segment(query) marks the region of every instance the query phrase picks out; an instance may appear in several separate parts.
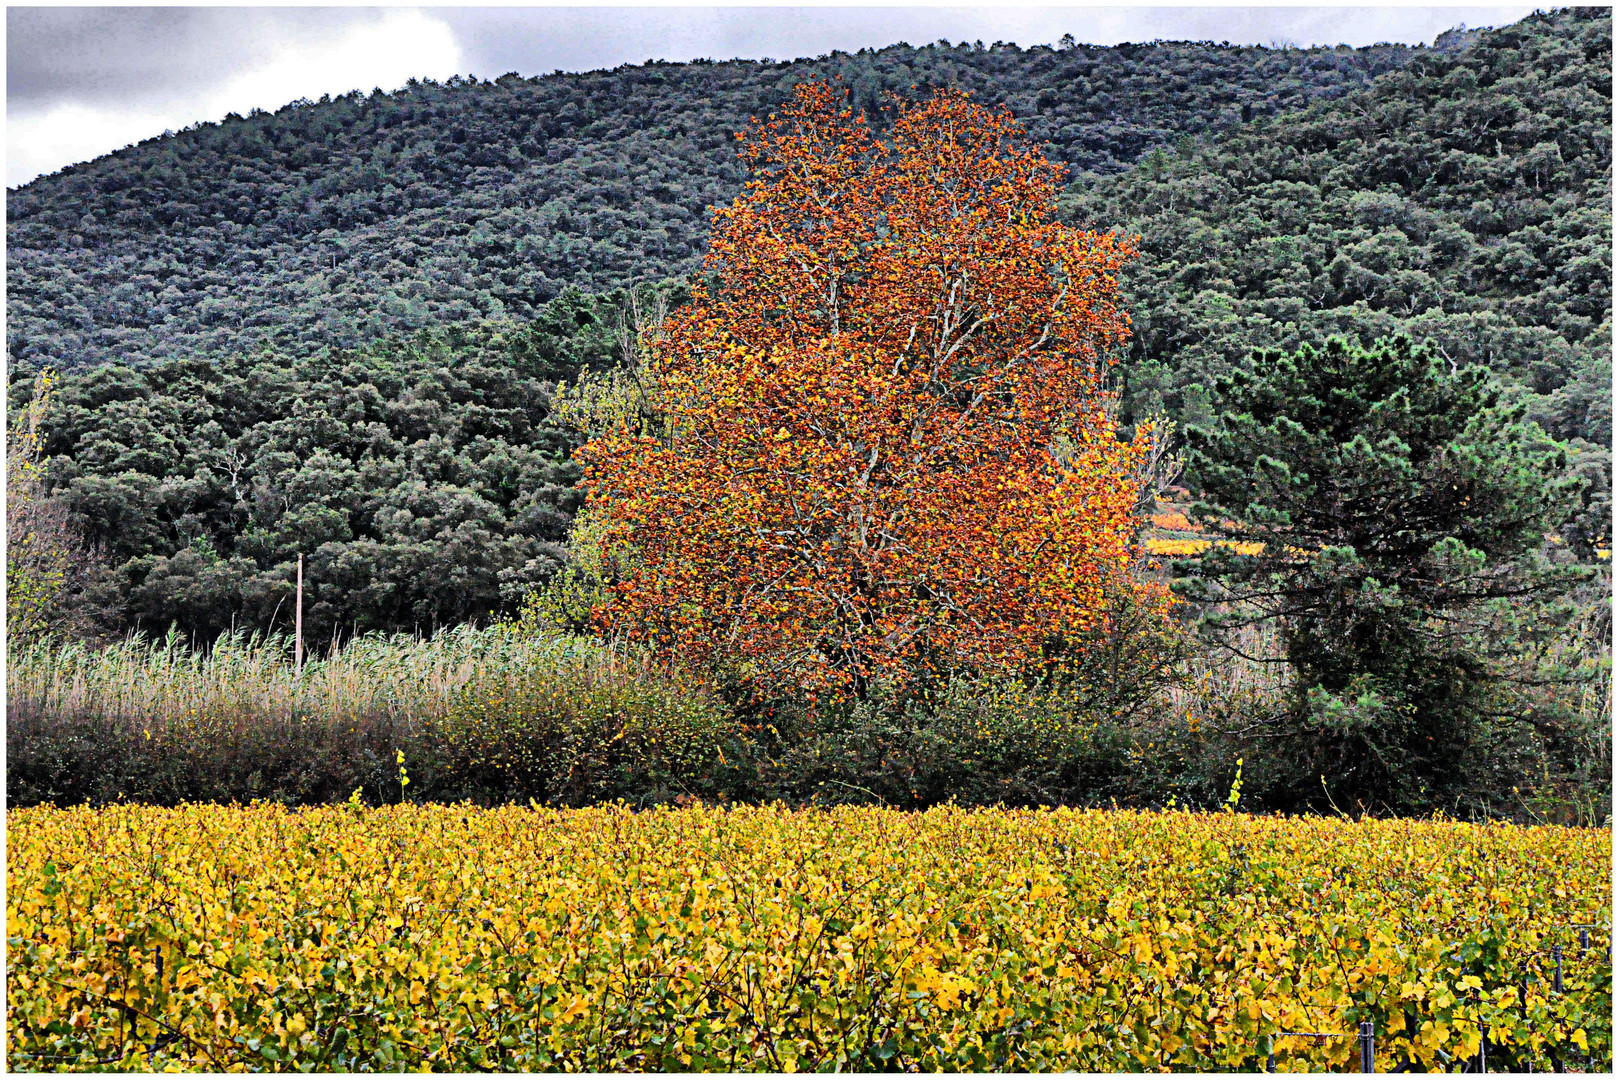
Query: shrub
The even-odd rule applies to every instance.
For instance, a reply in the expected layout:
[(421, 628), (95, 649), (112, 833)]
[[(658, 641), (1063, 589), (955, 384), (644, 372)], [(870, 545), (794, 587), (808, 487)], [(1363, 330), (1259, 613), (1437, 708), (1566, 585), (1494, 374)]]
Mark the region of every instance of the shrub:
[[(549, 804), (582, 805), (622, 796), (638, 804), (665, 802), (680, 796), (723, 799), (736, 784), (732, 762), (741, 758), (735, 744), (740, 732), (704, 688), (670, 678), (646, 664), (630, 664), (611, 652), (579, 640), (560, 639), (524, 654), (521, 661), (482, 671), (457, 690), (444, 717), (432, 724), (440, 771), (435, 787), (486, 800), (501, 800), (519, 792)], [(725, 758), (726, 744), (732, 744), (733, 759)]]
[(1042, 806), (1103, 804), (1120, 793), (1130, 735), (1123, 726), (1096, 719), (1082, 708), (1076, 691), (1028, 687), (1014, 680), (956, 678), (932, 697), (898, 695), (890, 684), (878, 687), (867, 701), (826, 706), (798, 725), (773, 764), (777, 790), (820, 804), (879, 802), (892, 807), (927, 807), (950, 801), (973, 805)]
[[(101, 650), (37, 640), (8, 649), (7, 793), (11, 804), (268, 800), (298, 806), (346, 801), (357, 788), (367, 803), (462, 800), (577, 805), (620, 797), (639, 807), (668, 802), (872, 803), (919, 808), (944, 803), (1215, 808), (1225, 803), (1240, 758), (1246, 761), (1244, 807), (1275, 810), (1311, 781), (1293, 747), (1271, 734), (1273, 718), (1288, 707), (1291, 681), (1286, 665), (1262, 662), (1276, 652), (1275, 630), (1256, 626), (1237, 643), (1245, 658), (1132, 634), (1125, 609), (1073, 659), (1054, 654), (1048, 675), (1027, 681), (959, 674), (930, 685), (877, 684), (865, 700), (758, 699), (653, 665), (644, 654), (531, 627), (456, 630), (426, 640), (364, 636), (295, 674), (285, 640), (228, 636), (200, 654), (168, 641), (133, 640)], [(1591, 642), (1606, 636), (1602, 606), (1593, 603), (1584, 617), (1549, 635), (1522, 663), (1541, 672), (1536, 708), (1557, 722), (1538, 730), (1515, 724), (1485, 732), (1462, 766), (1479, 780), (1473, 799), (1432, 804), (1456, 816), (1601, 824), (1609, 820), (1611, 739), (1605, 655), (1594, 656)], [(402, 791), (397, 756), (402, 751), (412, 783)], [(1377, 813), (1380, 806), (1339, 802), (1342, 810)], [(1592, 678), (1559, 679), (1558, 670), (1596, 671)]]

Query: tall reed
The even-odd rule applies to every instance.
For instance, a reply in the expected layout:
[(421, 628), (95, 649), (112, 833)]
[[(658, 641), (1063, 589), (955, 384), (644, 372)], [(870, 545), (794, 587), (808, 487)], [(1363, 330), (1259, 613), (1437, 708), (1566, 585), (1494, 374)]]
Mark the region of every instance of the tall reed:
[[(1309, 756), (1309, 732), (1287, 716), (1298, 689), (1285, 663), (1275, 628), (1252, 628), (1238, 644), (1246, 657), (1193, 649), (1138, 708), (1117, 708), (1118, 689), (1031, 686), (964, 679), (928, 703), (883, 696), (843, 709), (784, 699), (744, 724), (707, 684), (657, 666), (647, 655), (531, 626), (448, 629), (430, 638), (363, 636), (296, 669), (286, 637), (233, 634), (198, 652), (178, 638), (132, 638), (107, 648), (41, 640), (8, 646), (7, 791), (11, 804), (276, 800), (299, 805), (347, 800), (357, 788), (368, 802), (463, 799), (579, 805), (622, 797), (638, 805), (690, 798), (930, 805), (949, 800), (1022, 804), (1221, 805), (1243, 759), (1244, 806), (1330, 810), (1330, 797)], [(1478, 795), (1433, 805), (1458, 816), (1600, 823), (1611, 801), (1611, 710), (1606, 624), (1575, 622), (1553, 634), (1525, 662), (1535, 707), (1555, 724), (1481, 723), (1466, 765)], [(412, 783), (400, 784), (400, 754)], [(1111, 669), (1098, 679), (1129, 682)]]
[[(397, 755), (405, 753), (421, 796), (554, 797), (548, 774), (527, 773), (523, 790), (494, 790), (513, 778), (484, 768), (491, 739), (545, 744), (547, 766), (576, 780), (583, 764), (612, 771), (623, 763), (599, 748), (674, 722), (722, 739), (720, 714), (704, 688), (660, 671), (644, 658), (586, 639), (518, 632), (510, 626), (452, 628), (430, 638), (363, 636), (296, 669), (286, 637), (232, 634), (197, 652), (173, 635), (161, 640), (134, 637), (106, 648), (39, 640), (8, 648), (8, 793), (13, 803), (101, 801), (125, 797), (160, 802), (265, 797), (300, 803), (347, 797), (357, 786), (374, 802), (400, 796)], [(566, 757), (592, 752), (590, 764)]]
[(22, 715), (92, 716), (158, 733), (201, 714), (262, 721), (318, 716), (335, 723), (351, 723), (384, 717), (410, 722), (445, 714), (458, 691), (475, 680), (514, 679), (542, 665), (594, 680), (646, 670), (646, 665), (579, 638), (519, 636), (504, 627), (480, 628), (461, 626), (427, 638), (406, 635), (357, 637), (345, 647), (305, 663), (300, 674), (293, 663), (287, 636), (234, 633), (221, 636), (209, 649), (192, 651), (174, 634), (160, 641), (136, 636), (108, 647), (37, 640), (8, 650), (8, 702)]

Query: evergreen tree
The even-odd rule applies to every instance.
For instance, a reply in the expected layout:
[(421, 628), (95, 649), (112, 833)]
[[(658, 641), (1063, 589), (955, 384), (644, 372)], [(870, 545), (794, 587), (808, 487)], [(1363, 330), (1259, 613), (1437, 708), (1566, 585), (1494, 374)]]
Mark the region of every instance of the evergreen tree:
[(1189, 433), (1191, 480), (1203, 493), (1192, 514), (1222, 540), (1183, 567), (1182, 593), (1207, 604), (1205, 625), (1228, 644), (1237, 641), (1232, 632), (1265, 619), (1279, 619), (1284, 656), (1295, 681), (1289, 711), (1269, 725), (1286, 766), (1270, 778), (1272, 804), (1307, 804), (1325, 796), (1339, 803), (1402, 811), (1448, 804), (1462, 780), (1470, 749), (1523, 704), (1507, 693), (1509, 641), (1501, 638), (1502, 625), (1520, 621), (1526, 603), (1560, 594), (1585, 573), (1547, 556), (1546, 536), (1569, 514), (1577, 481), (1566, 478), (1565, 450), (1534, 425), (1483, 368), (1452, 369), (1403, 336), (1366, 349), (1334, 338), (1325, 348), (1257, 352), (1250, 365), (1218, 380), (1215, 423)]

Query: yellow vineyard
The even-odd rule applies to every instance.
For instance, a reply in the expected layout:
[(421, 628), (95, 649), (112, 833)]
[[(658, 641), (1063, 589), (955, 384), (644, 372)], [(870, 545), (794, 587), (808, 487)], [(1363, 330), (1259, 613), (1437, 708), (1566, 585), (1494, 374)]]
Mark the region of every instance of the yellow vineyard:
[(1230, 547), (1240, 555), (1258, 555), (1263, 548), (1263, 544), (1256, 542), (1213, 541), (1194, 537), (1172, 537), (1152, 536), (1145, 539), (1146, 549), (1149, 554), (1156, 556), (1185, 556), (1199, 554), (1215, 543)]
[[(1490, 1069), (1606, 1068), (1611, 1059), (1611, 832), (1403, 821), (1290, 820), (1185, 813), (710, 809), (671, 811), (336, 807), (296, 812), (264, 806), (13, 810), (8, 816), (8, 1063), (12, 1069), (475, 1069), (1257, 1069), (1271, 1046), (1280, 1071), (1350, 1067), (1354, 1039), (1272, 1038), (1277, 1031), (1347, 1032), (1374, 1023), (1377, 1070), (1455, 1068), (1484, 1050)], [(1552, 952), (1562, 949), (1561, 990)]]
[(1242, 555), (1258, 555), (1264, 546), (1257, 542), (1222, 540), (1211, 540), (1201, 535), (1203, 528), (1191, 522), (1182, 508), (1171, 504), (1167, 508), (1158, 510), (1149, 517), (1155, 533), (1144, 538), (1147, 554), (1160, 557), (1182, 557), (1200, 554), (1214, 543), (1230, 548)]

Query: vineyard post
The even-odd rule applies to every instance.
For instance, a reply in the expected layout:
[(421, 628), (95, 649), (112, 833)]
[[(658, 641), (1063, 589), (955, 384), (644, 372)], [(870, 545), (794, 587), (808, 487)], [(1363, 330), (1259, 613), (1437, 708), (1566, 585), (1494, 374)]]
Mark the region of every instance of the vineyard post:
[(1375, 1073), (1374, 1023), (1370, 1021), (1362, 1021), (1359, 1026), (1359, 1038), (1361, 1061), (1361, 1072), (1366, 1073)]
[(1564, 991), (1563, 980), (1563, 958), (1561, 945), (1553, 945), (1551, 952), (1554, 964), (1553, 990), (1559, 994)]

